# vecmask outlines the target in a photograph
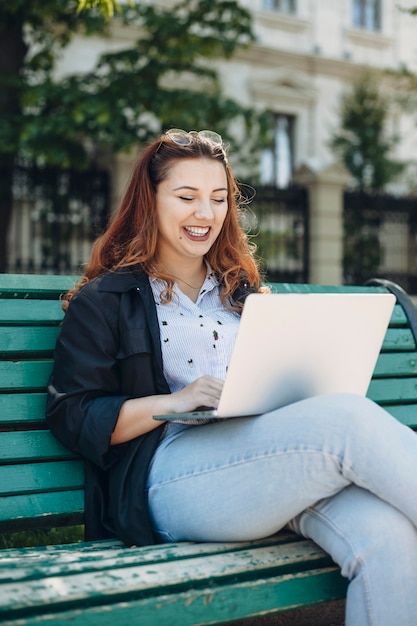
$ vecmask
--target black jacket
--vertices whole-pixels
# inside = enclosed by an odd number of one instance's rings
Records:
[[[110,447],[110,439],[116,423],[121,405],[126,399],[170,392],[163,374],[159,329],[152,292],[146,275],[139,271],[119,271],[106,274],[88,283],[71,300],[56,346],[54,368],[48,387],[47,422],[55,436],[67,447],[86,459],[85,498],[86,540],[116,536],[129,545],[147,545],[155,542],[150,526],[145,494],[145,483],[148,466],[160,437],[162,426],[125,444]]]
[[[122,404],[126,399],[170,392],[163,373],[159,327],[152,291],[146,274],[138,269],[107,273],[89,282],[72,297],[56,346],[54,368],[48,387],[47,422],[55,436],[68,448],[86,459],[85,496],[85,514],[86,540],[117,536],[128,545],[147,545],[155,543],[149,520],[145,488],[148,467],[160,437],[163,426],[124,444],[111,447],[110,440]],[[236,300],[244,300],[249,290],[245,282],[234,296]]]

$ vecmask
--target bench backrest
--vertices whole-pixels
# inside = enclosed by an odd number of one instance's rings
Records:
[[[47,429],[44,417],[47,381],[52,367],[53,350],[63,314],[59,297],[74,285],[76,277],[64,276],[8,275],[0,275],[0,531],[83,523],[83,488],[84,478],[82,462],[59,444]],[[417,324],[412,318],[414,309],[409,300],[404,304],[397,302],[375,370],[368,394],[402,422],[417,429],[417,358],[416,341],[412,330]],[[277,292],[386,291],[381,287],[324,287],[315,285],[273,284],[272,289]]]
[[[51,526],[55,524],[77,524],[83,521],[83,464],[57,442],[47,429],[45,418],[46,385],[51,371],[54,346],[63,316],[60,296],[74,286],[77,278],[65,276],[0,275],[0,530],[13,530]]]

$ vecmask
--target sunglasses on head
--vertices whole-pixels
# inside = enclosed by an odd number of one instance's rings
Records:
[[[188,132],[180,129],[170,129],[163,134],[176,144],[182,146],[189,146],[196,138],[202,141],[206,141],[217,146],[222,146],[223,143],[221,135],[214,131],[209,130],[193,131]]]

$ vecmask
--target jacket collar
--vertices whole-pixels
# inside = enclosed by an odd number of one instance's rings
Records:
[[[150,286],[148,276],[140,266],[134,266],[127,268],[123,268],[108,272],[95,279],[98,281],[97,291],[108,292],[123,293],[135,289],[146,293]],[[258,290],[250,286],[243,276],[241,284],[233,294],[232,299],[236,302],[243,304],[248,294]]]

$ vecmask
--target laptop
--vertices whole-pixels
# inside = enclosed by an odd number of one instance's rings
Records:
[[[306,293],[300,294],[250,294],[246,300],[228,370],[217,409],[207,409],[164,415],[155,415],[153,419],[195,423],[238,417],[259,415],[312,396],[336,392],[349,392],[362,395],[366,394],[393,310],[397,298],[392,294],[346,293]]]

